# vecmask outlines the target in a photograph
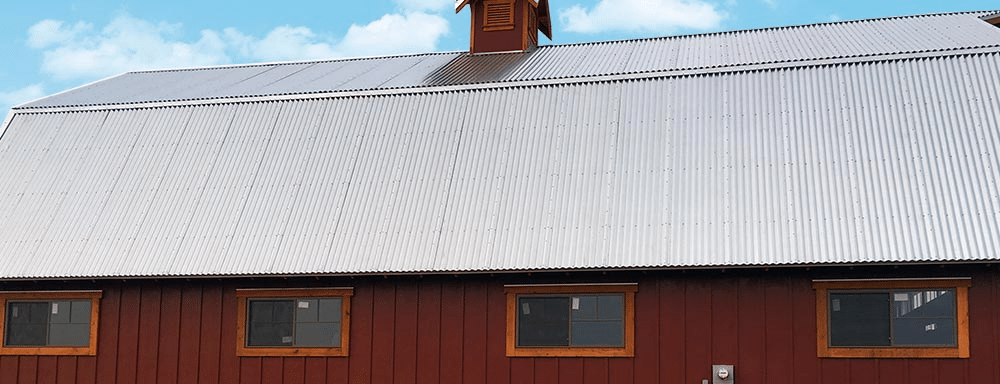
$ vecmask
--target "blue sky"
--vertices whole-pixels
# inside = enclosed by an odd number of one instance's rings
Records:
[[[469,8],[456,15],[453,0],[400,0],[250,1],[210,0],[206,1],[90,0],[38,0],[7,4],[0,28],[0,46],[7,58],[0,66],[0,111],[7,111],[11,106],[131,70],[380,55],[419,52],[468,50]],[[995,0],[865,0],[550,0],[555,39],[541,44],[554,44],[687,34],[927,13],[1000,9]]]

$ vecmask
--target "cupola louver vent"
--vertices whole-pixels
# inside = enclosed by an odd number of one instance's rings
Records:
[[[514,5],[513,1],[507,0],[486,0],[484,3],[484,22],[483,27],[485,31],[498,30],[508,30],[514,28]]]

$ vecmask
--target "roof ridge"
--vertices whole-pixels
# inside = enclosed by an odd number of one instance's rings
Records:
[[[249,95],[116,103],[103,103],[59,106],[25,107],[14,107],[17,111],[27,113],[49,113],[58,112],[170,107],[186,105],[221,104],[230,104],[282,100],[302,100],[324,98],[338,98],[379,95],[420,94],[474,90],[574,84],[597,83],[613,81],[628,81],[641,79],[672,78],[754,72],[780,69],[807,68],[843,65],[861,65],[866,63],[937,59],[941,58],[1000,54],[1000,45],[994,46],[928,51],[812,59],[724,66],[679,69],[539,79],[492,82],[469,83],[458,85],[430,85],[411,87],[300,92],[264,95]]]
[[[893,20],[913,18],[924,18],[954,15],[979,15],[979,17],[1000,13],[1000,10],[986,10],[982,11],[966,11],[946,12],[912,15],[902,15],[860,19],[766,27],[690,34],[597,41],[579,42],[562,44],[540,45],[537,49],[553,49],[557,48],[615,44],[634,42],[697,38],[704,37],[790,29],[796,29],[841,24],[860,23],[884,20]],[[167,68],[129,71],[124,73],[163,73],[241,68],[247,68],[273,66],[299,65],[340,62],[345,62],[445,55],[454,54],[467,54],[469,51],[443,51],[433,52],[381,55],[318,59],[263,62],[201,66],[178,68]],[[500,54],[519,54],[522,52],[505,52]]]

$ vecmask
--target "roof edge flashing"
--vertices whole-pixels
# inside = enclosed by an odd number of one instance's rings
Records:
[[[936,267],[982,265],[995,267],[1000,265],[1000,259],[984,259],[980,260],[875,261],[793,263],[771,264],[693,265],[600,267],[588,268],[511,269],[461,270],[332,272],[312,273],[230,274],[211,275],[207,274],[175,275],[131,275],[23,277],[0,277],[0,282],[85,281],[111,280],[120,281],[153,280],[186,280],[207,279],[224,280],[247,279],[330,278],[434,276],[458,276],[535,274],[600,273],[667,272],[704,271],[718,271],[725,272],[741,270],[766,271],[780,269],[792,269],[801,268],[808,269],[831,268],[876,267]],[[846,278],[825,278],[841,280]]]

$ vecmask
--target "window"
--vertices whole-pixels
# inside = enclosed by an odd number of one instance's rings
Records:
[[[52,292],[0,292],[0,305],[3,309],[0,313],[0,355],[96,355],[97,331],[97,323],[101,291],[54,291]]]
[[[596,284],[592,285],[511,285],[505,287],[507,298],[507,356],[576,356],[626,357],[634,355],[634,296],[637,286],[633,284]]]
[[[966,278],[949,279],[843,280],[817,280],[812,284],[817,294],[817,345],[819,357],[940,358],[965,358],[969,357],[968,336],[968,290],[971,280]]]
[[[350,301],[353,292],[352,288],[317,288],[313,289],[243,289],[236,292],[238,307],[238,337],[237,354],[241,356],[347,356],[348,348]]]

